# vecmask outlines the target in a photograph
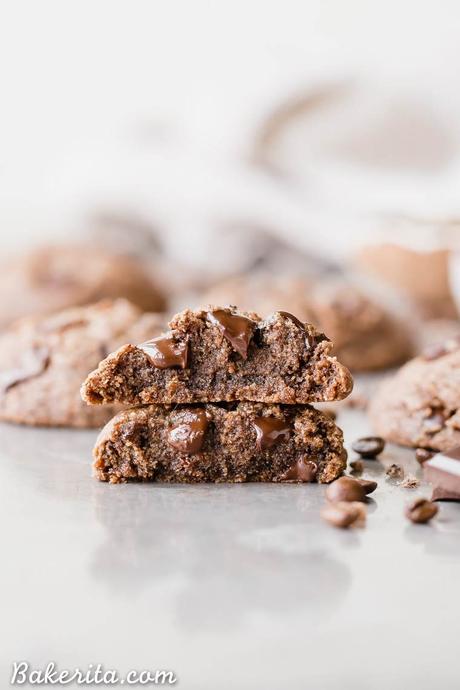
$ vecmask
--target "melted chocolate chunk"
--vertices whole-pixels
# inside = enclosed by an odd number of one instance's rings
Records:
[[[18,367],[10,369],[0,373],[0,390],[5,393],[16,385],[41,375],[47,368],[50,362],[50,353],[47,347],[36,347],[23,353],[21,364]]]
[[[308,482],[312,482],[315,480],[318,468],[316,463],[304,457],[300,457],[297,461],[284,475],[283,480],[287,481]]]
[[[209,422],[205,410],[199,409],[195,410],[189,410],[185,412],[178,423],[169,430],[168,437],[168,443],[177,450],[186,454],[196,454],[201,450],[205,437]]]
[[[291,313],[283,311],[279,311],[278,313],[290,320],[296,325],[303,330],[305,330],[305,324],[301,322],[298,318],[291,314]]]
[[[257,450],[265,450],[271,447],[280,441],[280,440],[288,438],[290,431],[290,426],[285,420],[273,417],[256,417],[253,422],[257,437],[256,440]]]
[[[236,352],[237,352],[245,359],[247,359],[248,353],[248,348],[255,329],[255,322],[243,316],[233,314],[223,310],[215,310],[207,313],[207,319],[213,324],[217,326]]]
[[[138,346],[145,352],[154,366],[160,369],[173,368],[187,368],[189,355],[189,345],[187,341],[175,341],[172,334],[164,334]]]

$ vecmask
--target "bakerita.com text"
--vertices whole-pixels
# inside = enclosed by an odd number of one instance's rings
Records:
[[[75,668],[71,669],[59,669],[54,661],[48,662],[45,668],[34,668],[26,661],[15,661],[12,665],[11,685],[46,685],[63,686],[72,684],[97,686],[136,685],[149,686],[174,685],[178,681],[174,672],[170,670],[130,670],[125,674],[121,674],[115,669],[104,669],[103,664],[89,664],[86,669]]]

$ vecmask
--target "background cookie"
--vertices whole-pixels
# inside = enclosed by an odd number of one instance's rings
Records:
[[[369,414],[375,431],[389,441],[408,446],[445,450],[460,444],[460,341],[452,340],[443,345],[433,346],[423,355],[414,359],[399,370],[397,374],[384,382],[372,400],[369,409]]]
[[[97,427],[105,423],[121,407],[112,405],[105,408],[87,406],[80,398],[80,387],[87,374],[113,349],[131,340],[136,343],[157,335],[162,329],[162,317],[156,314],[142,314],[139,309],[125,300],[106,300],[91,306],[66,310],[45,318],[28,318],[17,323],[0,336],[0,419],[31,425],[50,426]]]
[[[4,262],[0,269],[0,328],[23,316],[52,313],[69,307],[89,304],[101,299],[124,297],[144,310],[156,312],[164,310],[165,298],[149,274],[141,261],[133,257],[115,254],[87,245],[63,245],[37,248],[29,253]],[[14,286],[14,299],[10,299],[12,286]]]
[[[212,303],[235,304],[242,309],[252,309],[264,315],[277,310],[290,311],[302,319],[313,323],[328,335],[334,344],[334,352],[342,363],[353,371],[366,371],[382,369],[400,364],[412,356],[414,352],[412,339],[406,326],[381,305],[350,285],[343,282],[328,282],[318,285],[304,279],[278,278],[261,274],[236,277],[216,285],[206,293],[203,300]]]

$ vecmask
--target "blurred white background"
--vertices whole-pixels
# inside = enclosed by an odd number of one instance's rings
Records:
[[[17,0],[0,4],[0,215],[2,250],[53,237],[74,237],[88,230],[104,214],[136,219],[158,230],[170,254],[196,266],[231,262],[245,244],[225,244],[228,228],[264,227],[309,250],[340,256],[358,243],[392,231],[395,216],[450,218],[459,213],[460,145],[459,38],[460,4],[453,1],[288,0],[242,1],[81,0],[77,2]],[[429,226],[398,238],[428,246],[441,240]]]

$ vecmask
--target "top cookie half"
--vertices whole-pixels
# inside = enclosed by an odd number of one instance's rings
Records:
[[[239,312],[236,308],[210,307],[196,311],[186,310],[176,315],[169,324],[170,330],[161,336],[140,345],[125,345],[107,357],[88,377],[82,387],[82,398],[92,405],[116,402],[131,404],[213,402],[228,401],[254,401],[270,403],[301,404],[341,400],[351,392],[353,384],[351,373],[330,354],[333,344],[311,324],[305,324],[286,312],[276,312],[264,320],[254,313]]]

